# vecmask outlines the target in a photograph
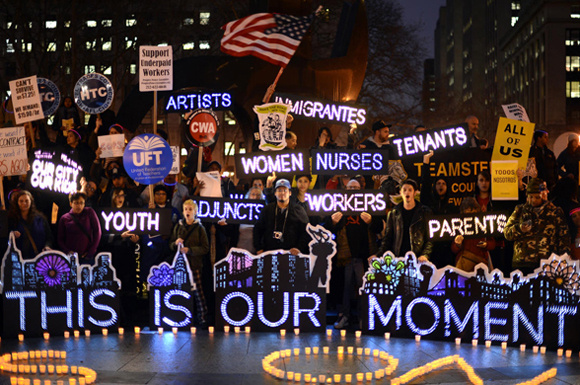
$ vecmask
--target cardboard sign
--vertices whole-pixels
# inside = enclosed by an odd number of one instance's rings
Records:
[[[518,168],[526,168],[530,148],[534,131],[535,124],[500,117],[496,134],[496,138],[494,144],[494,148],[492,156],[492,160],[514,160],[518,161]]]
[[[78,191],[81,175],[83,170],[81,165],[74,159],[70,158],[67,154],[56,151],[44,151],[39,149],[34,151],[32,161],[31,169],[29,174],[28,183],[32,188],[44,191],[67,195]]]
[[[359,174],[366,175],[387,175],[389,166],[388,151],[372,150],[320,149],[311,150],[312,168],[312,173],[319,175],[337,175],[341,174],[350,175],[355,175]]]
[[[511,103],[513,104],[502,105],[502,108],[507,118],[513,120],[517,120],[527,122],[531,122],[524,107],[517,103]]]
[[[366,110],[360,106],[330,101],[304,97],[296,95],[277,93],[275,95],[275,102],[290,105],[292,106],[291,114],[296,118],[307,118],[321,121],[342,123],[351,124],[364,125],[366,121]]]
[[[179,174],[180,172],[180,147],[178,146],[169,146],[171,147],[172,155],[172,166],[170,172],[170,174]]]
[[[96,332],[102,329],[117,326],[119,318],[119,294],[120,282],[112,265],[110,252],[97,254],[95,265],[79,265],[77,254],[67,255],[59,251],[52,250],[41,253],[34,260],[23,260],[20,251],[15,246],[14,238],[12,237],[2,265],[2,287],[4,326],[3,336],[15,337],[19,334],[30,336],[41,336],[44,331],[59,336],[66,330],[88,329]]]
[[[580,343],[580,333],[577,325],[580,320],[579,297],[577,291],[579,284],[578,266],[567,256],[554,256],[540,262],[538,268],[531,274],[524,276],[517,270],[506,278],[500,270],[489,271],[484,264],[478,264],[474,272],[468,273],[450,266],[438,270],[430,263],[418,264],[414,253],[408,253],[406,257],[396,258],[389,252],[383,257],[372,261],[363,281],[360,293],[363,298],[363,330],[375,334],[390,332],[391,336],[411,338],[416,335],[446,341],[454,341],[457,337],[466,342],[471,340],[502,342],[515,346],[545,346],[551,349],[575,349]]]
[[[210,109],[216,111],[232,109],[233,97],[231,93],[225,92],[213,92],[189,91],[187,92],[180,92],[169,96],[165,108],[165,112],[185,112],[200,109]]]
[[[518,161],[515,160],[511,161],[491,161],[491,182],[492,186],[491,191],[493,200],[518,200],[519,196],[517,171],[518,167]]]
[[[103,112],[109,108],[112,103],[114,96],[114,90],[110,81],[103,75],[96,73],[91,73],[83,76],[78,80],[74,88],[74,100],[77,106],[86,113],[93,114],[98,114]]]
[[[372,215],[384,215],[387,207],[388,196],[385,192],[376,190],[315,190],[306,193],[307,211],[309,215],[330,215],[336,212],[341,212],[345,215],[357,215],[366,212]]]
[[[112,135],[104,135],[98,136],[98,144],[102,151],[100,157],[101,158],[122,157],[124,152],[125,142],[125,138],[123,134],[116,134]]]
[[[401,137],[395,137],[391,141],[396,148],[400,158],[415,155],[421,155],[427,153],[432,150],[435,152],[442,150],[456,149],[468,146],[468,142],[469,132],[464,122],[463,124],[433,129],[416,133],[412,135]]]
[[[0,176],[22,175],[26,174],[28,165],[26,146],[25,130],[24,127],[8,127],[0,129]]]
[[[461,214],[449,215],[429,216],[427,219],[429,238],[433,241],[445,241],[454,240],[456,236],[461,235],[465,238],[479,238],[499,236],[503,236],[503,232],[510,214],[494,212],[492,213],[483,213]]]
[[[125,208],[120,209],[106,208],[101,210],[98,215],[103,234],[120,234],[127,231],[134,234],[164,235],[166,236],[171,234],[172,226],[173,225],[171,220],[172,210],[168,208],[145,209]]]
[[[279,103],[269,103],[262,105],[253,107],[253,110],[257,115],[259,122],[260,141],[259,148],[264,151],[276,151],[284,149],[286,145],[285,137],[286,133],[286,120],[291,106]]]
[[[154,184],[161,181],[169,174],[172,163],[172,153],[170,147],[164,139],[156,135],[150,134],[142,134],[133,138],[127,145],[123,155],[123,161],[124,167],[128,175],[134,180],[143,184]]]
[[[265,201],[259,200],[240,199],[234,200],[226,198],[213,198],[197,197],[193,199],[198,205],[197,217],[205,222],[217,222],[224,218],[228,224],[255,224],[265,205]]]
[[[310,169],[309,152],[306,150],[285,150],[273,152],[261,152],[245,154],[235,154],[236,170],[237,177],[246,176],[266,176],[275,172],[278,174],[310,174]]]
[[[60,105],[61,95],[56,84],[48,79],[42,78],[37,78],[39,93],[44,116],[49,116],[55,113]]]
[[[11,97],[13,105],[16,124],[20,124],[44,118],[38,86],[37,78],[35,75],[27,78],[23,78],[9,82]]]
[[[301,331],[325,331],[326,315],[326,295],[329,287],[332,264],[330,259],[336,254],[336,245],[329,231],[320,226],[313,227],[308,223],[307,230],[313,240],[309,243],[310,255],[294,255],[282,250],[271,251],[255,256],[245,250],[232,248],[227,257],[214,264],[214,284],[216,296],[216,325],[218,329],[226,325],[242,327],[249,326],[255,331],[262,331],[300,328]]]
[[[172,46],[139,46],[139,92],[154,91],[171,91],[173,88],[173,61]]]

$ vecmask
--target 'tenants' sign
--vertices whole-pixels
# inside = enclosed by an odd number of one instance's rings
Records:
[[[388,151],[372,150],[359,150],[329,149],[320,150],[311,150],[312,164],[312,172],[319,175],[356,174],[362,174],[366,175],[373,174],[385,175],[388,174]]]
[[[392,142],[396,147],[400,157],[423,154],[432,150],[434,151],[446,149],[454,149],[466,146],[468,143],[468,130],[461,125],[434,129],[417,133],[412,135],[393,139]]]

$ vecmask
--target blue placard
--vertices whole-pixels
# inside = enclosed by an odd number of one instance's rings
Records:
[[[132,139],[126,147],[123,157],[123,161],[126,172],[133,180],[146,185],[157,183],[164,179],[169,173],[171,169],[173,161],[172,151],[168,143],[162,138],[153,134],[142,134]]]
[[[55,113],[58,108],[60,104],[61,96],[58,88],[55,83],[48,79],[38,77],[37,81],[41,102],[42,109],[45,116],[49,116]]]
[[[75,102],[81,110],[90,114],[95,114],[102,113],[110,107],[114,96],[114,91],[111,82],[103,75],[96,73],[92,73],[82,76],[77,82],[74,89],[74,98]]]

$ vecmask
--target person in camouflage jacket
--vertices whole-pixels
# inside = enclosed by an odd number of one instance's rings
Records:
[[[534,178],[529,182],[526,192],[526,203],[518,205],[510,217],[504,230],[505,238],[510,241],[514,241],[514,252],[512,265],[514,269],[519,269],[523,274],[528,274],[538,267],[541,259],[546,259],[553,253],[560,255],[570,252],[570,239],[566,222],[562,209],[547,200],[547,191],[544,182],[538,178]]]

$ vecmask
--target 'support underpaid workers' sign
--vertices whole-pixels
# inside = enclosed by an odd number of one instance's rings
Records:
[[[29,183],[31,187],[46,192],[53,192],[67,195],[78,190],[78,183],[81,177],[82,167],[76,160],[70,158],[67,154],[54,151],[44,151],[39,149],[34,152],[32,162],[29,178]]]
[[[275,94],[275,102],[293,105],[292,106],[291,114],[295,117],[301,117],[313,119],[321,121],[329,121],[342,123],[363,125],[366,121],[366,110],[360,106],[344,104],[332,101],[319,100],[300,96],[285,94]]]
[[[423,154],[432,151],[455,149],[468,146],[468,132],[466,123],[419,132],[409,136],[392,138],[392,142],[396,147],[398,153],[401,158],[406,156]]]
[[[372,215],[384,215],[387,205],[387,196],[384,192],[375,190],[347,190],[314,190],[306,194],[307,209],[308,215],[323,214],[329,215],[339,211],[345,215],[357,215],[366,212]]]
[[[204,221],[211,222],[217,222],[224,218],[228,224],[254,224],[258,219],[261,212],[265,205],[265,202],[261,200],[233,200],[226,198],[216,198],[196,197],[195,200],[198,206],[197,217]]]
[[[16,123],[19,124],[44,118],[38,87],[37,78],[35,75],[30,77],[11,81],[9,83]]]
[[[388,151],[374,150],[349,150],[341,149],[319,150],[311,150],[312,164],[312,173],[319,175],[327,175],[350,174],[352,175],[361,174],[367,175],[372,174],[384,175],[388,174],[389,161],[388,160]]]
[[[281,174],[310,174],[309,155],[308,150],[298,151],[292,151],[261,152],[246,154],[235,154],[236,172],[238,176],[269,175],[273,172]]]
[[[27,158],[25,134],[24,127],[8,127],[0,129],[0,176],[22,175],[26,174],[28,162]]]
[[[518,160],[518,168],[526,168],[529,152],[531,145],[535,124],[500,117],[498,125],[492,158],[492,160]]]
[[[172,46],[141,46],[139,49],[139,92],[154,91],[171,91],[173,88],[173,61]]]
[[[99,214],[99,218],[101,225],[104,234],[120,234],[127,231],[136,234],[165,235],[170,235],[172,227],[172,223],[171,219],[172,211],[170,208],[142,209],[123,208],[121,209],[103,209]]]
[[[466,238],[490,237],[503,235],[503,231],[508,219],[508,214],[497,212],[491,213],[483,213],[461,214],[450,215],[430,216],[427,218],[429,238],[434,241],[444,241],[453,240],[456,236],[461,235]]]

